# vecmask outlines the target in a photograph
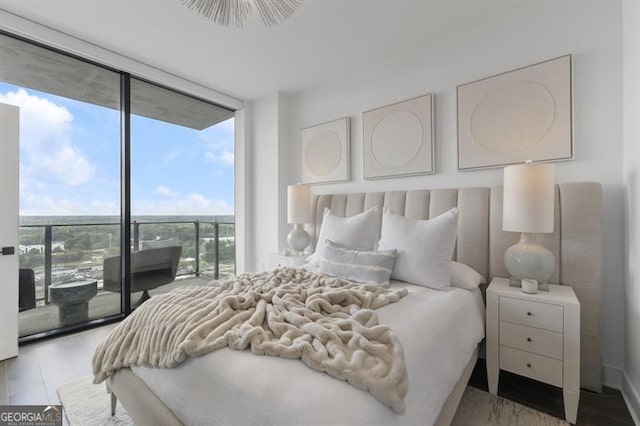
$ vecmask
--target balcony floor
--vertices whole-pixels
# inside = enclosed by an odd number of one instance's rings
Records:
[[[24,336],[59,327],[58,308],[56,305],[51,304],[24,311],[19,313],[19,335]],[[98,294],[89,301],[89,319],[99,318],[117,314],[120,312],[120,293],[99,290]],[[195,286],[201,286],[213,280],[213,277],[202,275],[198,277],[194,275],[177,277],[175,281],[171,283],[149,291],[150,296],[168,292],[178,287]],[[136,302],[142,293],[134,293],[132,296],[132,301]]]

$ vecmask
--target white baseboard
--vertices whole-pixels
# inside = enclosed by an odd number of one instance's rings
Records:
[[[635,424],[640,426],[640,393],[631,381],[624,370],[622,373],[622,381],[621,392],[624,399]]]
[[[603,364],[603,385],[615,389],[622,390],[622,379],[623,373],[621,369],[617,367],[608,366]]]
[[[640,393],[630,380],[625,371],[617,367],[607,366],[603,366],[603,385],[615,389],[620,390],[626,404],[635,424],[640,426]]]

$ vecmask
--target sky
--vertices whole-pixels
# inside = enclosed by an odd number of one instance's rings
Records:
[[[119,111],[0,82],[0,102],[20,106],[20,216],[45,215],[120,215],[120,115]],[[133,215],[232,215],[234,211],[234,118],[200,131],[139,116],[132,116],[131,129],[131,194]]]

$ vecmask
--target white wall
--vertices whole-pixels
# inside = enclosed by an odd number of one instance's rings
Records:
[[[247,151],[251,152],[249,161],[247,182],[251,182],[251,205],[246,207],[249,211],[250,229],[247,234],[247,246],[253,249],[247,256],[245,263],[245,271],[258,271],[266,269],[268,254],[276,252],[286,239],[286,180],[288,176],[286,157],[285,136],[287,132],[287,97],[280,93],[273,93],[250,103],[247,108],[248,112],[247,124],[250,136],[247,140]]]
[[[286,175],[291,184],[300,179],[299,129],[344,116],[352,117],[352,182],[347,184],[319,185],[313,188],[314,193],[347,192],[399,189],[502,185],[502,169],[458,173],[456,159],[456,85],[569,53],[574,54],[575,160],[556,164],[558,182],[579,181],[599,181],[604,187],[605,219],[604,223],[605,249],[602,336],[602,355],[607,377],[619,375],[624,362],[623,237],[622,133],[622,15],[620,2],[539,2],[525,4],[515,13],[507,14],[436,40],[426,40],[418,50],[398,50],[398,54],[372,66],[347,72],[325,84],[290,97],[288,145],[281,158],[292,158],[291,162],[281,161],[281,165],[291,164]],[[433,91],[436,96],[436,175],[367,181],[362,179],[362,112]],[[254,212],[264,216],[256,218],[259,228],[273,226],[274,214],[265,215],[259,201]],[[286,234],[286,224],[280,222],[281,231]],[[287,198],[281,196],[280,201],[283,206]],[[256,246],[257,254],[264,248]]]
[[[623,6],[623,14],[624,74],[623,78],[624,98],[623,128],[624,150],[625,222],[626,231],[625,238],[625,331],[626,329],[624,372],[622,383],[623,394],[631,411],[635,416],[636,423],[640,423],[640,261],[640,113],[640,2],[626,2]]]
[[[248,237],[251,233],[252,218],[247,215],[252,201],[251,183],[252,175],[251,150],[247,148],[247,144],[250,139],[250,130],[247,124],[247,112],[244,108],[236,111],[234,119],[234,129],[235,135],[234,148],[235,160],[234,175],[235,185],[234,192],[236,259],[236,272],[241,273],[246,271],[248,262],[252,255],[252,250],[248,242]]]

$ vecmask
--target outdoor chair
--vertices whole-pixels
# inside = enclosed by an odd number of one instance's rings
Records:
[[[141,304],[150,297],[148,291],[163,285],[169,284],[175,280],[182,249],[182,246],[170,246],[166,247],[152,248],[131,252],[131,293],[144,292],[137,303]],[[120,256],[105,258],[103,262],[103,289],[107,291],[117,292],[121,292],[120,275]]]

